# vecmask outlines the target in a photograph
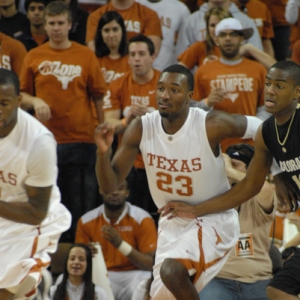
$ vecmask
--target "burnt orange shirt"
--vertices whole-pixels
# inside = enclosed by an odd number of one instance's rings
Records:
[[[101,73],[97,59],[93,51],[87,47],[72,41],[70,48],[64,49],[52,49],[48,41],[40,46],[29,51],[25,58],[20,78],[21,86],[21,91],[38,97],[42,99],[50,106],[52,117],[49,121],[43,123],[54,135],[59,144],[81,142],[94,143],[94,134],[95,124],[92,111],[92,103],[91,98],[102,97],[106,92],[107,86]]]
[[[274,37],[273,27],[272,22],[272,17],[269,9],[266,4],[258,0],[249,0],[249,1],[246,5],[247,11],[247,15],[254,20],[259,32],[260,36],[265,39],[270,39]],[[234,0],[238,7],[241,7],[238,0]]]
[[[128,63],[128,55],[116,59],[112,59],[108,56],[101,57],[97,57],[100,67],[100,69],[102,73],[107,84],[122,76],[127,72],[130,71],[130,67]]]
[[[286,21],[285,16],[285,7],[287,3],[288,0],[259,0],[262,2],[266,4],[270,11],[271,12],[273,27],[285,26],[289,26],[289,23]]]
[[[0,32],[0,68],[2,68],[14,71],[17,75],[20,75],[22,64],[27,52],[26,49],[23,44],[19,41],[4,34]]]
[[[123,76],[110,83],[109,88],[105,97],[104,100],[103,110],[106,111],[120,109],[121,111],[122,117],[126,117],[127,112],[130,108],[131,104],[135,103],[140,102],[148,106],[148,110],[149,112],[153,111],[157,109],[156,96],[156,87],[160,74],[159,70],[154,70],[154,75],[152,79],[148,82],[144,84],[139,84],[135,82],[132,78],[132,72],[128,72]],[[137,168],[144,168],[143,160],[140,154],[136,158],[134,165]]]
[[[145,6],[135,2],[133,4],[129,9],[123,10],[116,9],[111,2],[97,9],[89,15],[87,23],[87,27],[86,40],[88,42],[95,39],[96,32],[98,24],[101,17],[105,12],[114,10],[120,14],[124,20],[126,28],[127,34],[127,38],[129,39],[134,36],[140,34],[147,36],[154,35],[162,37],[162,33],[161,28],[160,21],[156,12]]]
[[[224,64],[217,60],[205,65],[199,67],[195,74],[195,83],[193,99],[200,101],[208,96],[213,89],[220,88],[226,93],[223,101],[214,105],[214,110],[221,110],[231,114],[237,113],[246,115],[255,116],[257,112],[257,108],[264,105],[264,85],[266,73],[266,69],[258,62],[243,58],[241,62],[235,65],[230,65]],[[221,143],[222,147],[222,151],[225,151],[229,145],[240,143],[248,143],[253,144],[253,140],[237,139],[226,139]]]
[[[197,65],[199,66],[205,64],[210,61],[219,58],[221,54],[219,47],[215,46],[212,51],[211,55],[207,55],[206,50],[206,42],[204,41],[198,41],[200,42],[196,42],[189,47],[181,54],[177,57],[178,61],[179,61],[183,63],[190,69]]]

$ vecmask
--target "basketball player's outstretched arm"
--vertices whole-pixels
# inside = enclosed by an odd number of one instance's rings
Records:
[[[255,146],[255,154],[248,168],[246,177],[227,192],[221,195],[217,195],[207,201],[193,206],[182,202],[172,201],[170,202],[162,209],[163,215],[171,213],[170,218],[177,216],[183,216],[191,217],[192,213],[195,217],[197,216],[220,212],[232,208],[236,207],[258,194],[265,181],[266,176],[269,171],[272,160],[272,156],[269,152],[264,143],[260,127],[256,135]],[[247,123],[244,116],[238,115],[232,115],[224,114],[220,116],[217,111],[218,116],[215,118],[207,119],[207,133],[212,149],[216,149],[219,141],[227,137],[242,137],[246,131]]]
[[[114,131],[114,127],[106,123],[98,125],[95,131],[95,141],[97,148],[96,173],[99,185],[104,192],[107,193],[117,190],[118,188],[125,179],[132,168],[135,158],[139,151],[139,146],[142,134],[142,124],[140,118],[137,118],[132,121],[125,131],[121,144],[111,162],[111,146],[113,141]]]

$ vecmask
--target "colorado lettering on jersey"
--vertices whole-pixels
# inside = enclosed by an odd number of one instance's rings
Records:
[[[113,70],[108,70],[105,68],[101,68],[101,71],[106,82],[107,83],[109,83],[124,75],[124,71],[123,73],[118,73]]]
[[[140,104],[147,105],[147,107],[150,103],[150,101],[149,96],[137,96],[131,95],[130,97],[132,105],[133,104]]]
[[[11,68],[10,57],[6,55],[2,55],[0,66],[0,68],[11,70]]]
[[[81,76],[82,70],[81,66],[79,65],[73,65],[63,64],[59,61],[43,61],[38,67],[39,72],[44,76],[48,75],[52,75],[56,77],[58,81],[62,82],[62,89],[66,90],[68,87],[69,82],[70,82],[75,78]]]
[[[300,170],[300,158],[298,157],[296,157],[296,158],[284,161],[279,161],[279,164],[282,171],[287,172],[292,172]],[[292,178],[295,183],[300,190],[300,175],[293,175]]]
[[[202,167],[200,162],[200,158],[194,158],[190,160],[169,159],[165,157],[148,153],[147,154],[147,158],[149,167],[150,166],[154,166],[158,169],[167,170],[165,171],[174,172],[185,172],[189,173],[197,171],[200,171]]]
[[[0,170],[0,182],[2,182],[6,184],[9,184],[15,186],[17,185],[17,175],[9,172],[10,173],[5,173],[5,171]]]
[[[138,21],[128,20],[124,20],[125,25],[126,29],[127,32],[131,32],[140,33],[140,22]]]

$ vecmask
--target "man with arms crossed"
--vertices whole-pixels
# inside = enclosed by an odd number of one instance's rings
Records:
[[[56,143],[52,135],[41,123],[19,108],[21,97],[19,91],[19,81],[16,74],[8,70],[0,69],[0,153],[1,157],[0,166],[0,230],[1,234],[0,245],[0,267],[1,271],[0,278],[0,300],[19,299],[33,295],[41,277],[41,270],[50,264],[50,258],[47,252],[55,252],[60,234],[69,228],[71,219],[70,214],[60,202],[60,195],[56,183],[57,170],[56,163]]]
[[[300,197],[299,193],[300,183],[299,138],[300,109],[298,102],[300,95],[300,66],[291,61],[281,61],[274,64],[270,69],[266,77],[265,86],[265,102],[266,110],[273,115],[261,125],[257,133],[255,141],[255,154],[249,166],[246,177],[226,193],[204,202],[197,205],[192,206],[182,202],[170,202],[165,206],[163,215],[171,212],[173,216],[190,217],[216,213],[238,206],[258,193],[265,181],[266,176],[269,171],[273,156],[283,172],[274,177],[278,199],[295,212],[297,208],[297,201]],[[282,269],[278,271],[267,289],[268,298],[273,300],[282,299],[288,300],[299,299],[297,296],[300,292],[300,250],[297,250],[293,256],[287,261]]]
[[[247,117],[240,115],[232,115],[219,111],[206,112],[196,108],[190,108],[189,103],[193,94],[193,75],[189,70],[180,65],[172,65],[164,70],[159,77],[156,89],[157,111],[145,115],[132,121],[124,133],[121,145],[111,162],[110,157],[110,148],[113,138],[114,128],[105,123],[98,126],[95,135],[95,141],[98,148],[96,170],[99,184],[105,192],[115,191],[126,177],[130,170],[137,154],[140,150],[144,161],[151,193],[158,208],[162,207],[169,201],[173,199],[186,201],[190,203],[197,204],[204,200],[210,195],[216,195],[228,190],[229,186],[219,144],[222,139],[229,137],[253,136],[261,121],[255,117]],[[177,218],[169,221],[167,216],[159,220],[159,231],[158,244],[154,269],[154,279],[151,289],[151,296],[153,300],[164,299],[181,299],[190,300],[199,299],[197,291],[201,290],[218,272],[225,262],[227,254],[237,240],[239,234],[237,213],[233,209],[224,212],[199,219],[190,219]]]

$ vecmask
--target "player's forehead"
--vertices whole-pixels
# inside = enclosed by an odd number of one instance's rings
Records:
[[[158,83],[159,84],[171,84],[183,87],[186,87],[187,85],[187,79],[185,75],[180,73],[167,72],[163,72],[160,76]]]
[[[291,81],[293,81],[292,80],[291,76],[287,70],[277,69],[279,68],[274,67],[272,68],[270,68],[266,76],[266,79],[269,80],[281,82],[285,82],[287,83]]]

